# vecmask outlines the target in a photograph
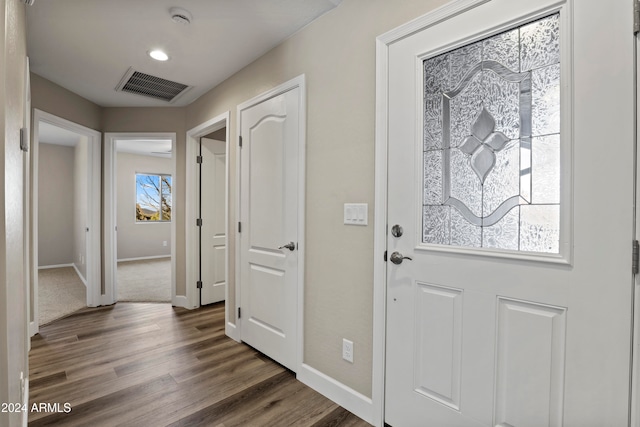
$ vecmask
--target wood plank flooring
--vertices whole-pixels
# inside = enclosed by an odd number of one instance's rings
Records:
[[[195,310],[176,309],[169,304],[139,303],[119,303],[113,306],[85,309],[43,327],[33,339],[30,355],[30,410],[33,404],[50,404],[41,411],[29,411],[29,426],[212,426],[217,427],[246,426],[308,426],[312,427],[331,426],[360,427],[368,424],[295,379],[294,374],[248,346],[237,343],[224,335],[224,304],[218,304]],[[65,412],[64,403],[70,404],[71,412]]]

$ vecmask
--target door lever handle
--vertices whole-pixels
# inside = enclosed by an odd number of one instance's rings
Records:
[[[404,256],[400,253],[396,251],[390,255],[390,261],[395,264],[398,265],[402,263],[404,259],[411,260],[413,258]]]
[[[289,243],[279,247],[278,249],[286,249],[284,248],[291,250],[289,251],[294,251],[296,247],[295,243],[293,242],[291,242]]]

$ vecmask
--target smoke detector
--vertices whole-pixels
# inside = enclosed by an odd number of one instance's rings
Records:
[[[188,11],[182,8],[178,7],[173,7],[169,10],[171,17],[174,22],[179,24],[186,25],[190,24],[192,18],[192,14]]]

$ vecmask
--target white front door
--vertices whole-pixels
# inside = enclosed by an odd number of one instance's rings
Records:
[[[202,271],[201,305],[206,305],[225,300],[226,287],[225,276],[226,260],[225,262],[226,244],[226,142],[201,137],[201,153],[202,157],[201,178],[201,187],[202,231],[201,251]]]
[[[631,244],[633,228],[634,136],[632,3],[625,1],[490,0],[465,9],[471,2],[459,1],[438,12],[426,27],[388,46],[388,233],[385,421],[395,427],[416,426],[628,426],[632,308]]]
[[[298,249],[299,233],[299,186],[300,100],[300,86],[243,108],[239,106],[241,146],[240,153],[241,170],[240,185],[240,270],[241,332],[242,340],[288,368],[295,370],[297,358],[297,325],[299,253]]]

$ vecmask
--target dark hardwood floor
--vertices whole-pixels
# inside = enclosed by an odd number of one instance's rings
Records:
[[[119,303],[114,306],[84,309],[71,316],[41,327],[40,334],[33,337],[30,355],[30,410],[34,404],[43,411],[29,411],[29,426],[210,426],[219,427],[242,426],[370,426],[357,417],[296,380],[294,374],[248,346],[237,343],[224,335],[224,304],[219,304],[196,310],[175,309],[168,304],[138,303]]]

